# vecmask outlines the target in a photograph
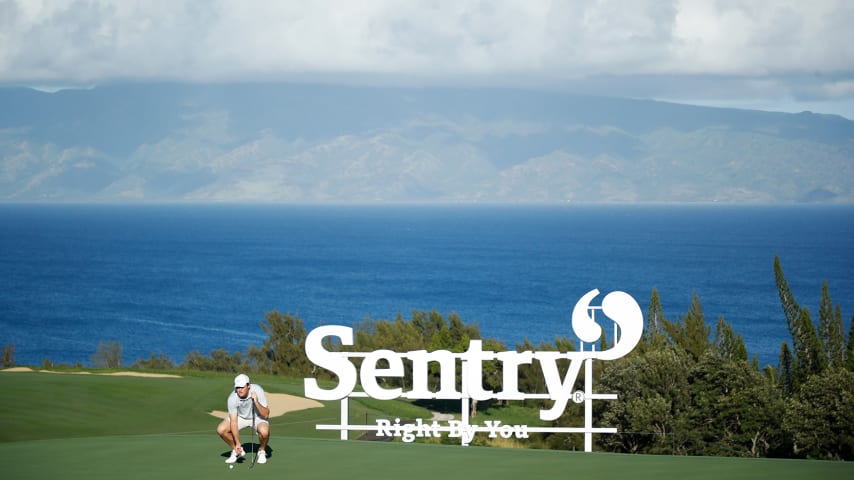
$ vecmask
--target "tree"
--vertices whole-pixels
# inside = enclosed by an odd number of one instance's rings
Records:
[[[422,338],[429,342],[429,340],[443,328],[446,327],[445,319],[435,309],[430,312],[427,312],[415,310],[412,313],[412,322],[421,332]]]
[[[643,334],[643,343],[647,345],[660,345],[665,342],[665,338],[663,334],[664,330],[664,325],[667,321],[663,313],[663,310],[657,289],[653,288],[647,313],[646,322]]]
[[[695,430],[686,424],[687,418],[685,414],[690,404],[689,374],[691,358],[682,348],[669,346],[633,355],[605,364],[598,391],[618,393],[619,401],[599,402],[594,406],[601,411],[602,425],[618,428],[618,434],[601,436],[599,441],[605,449],[618,452],[688,454],[688,445],[692,443]]]
[[[688,312],[680,321],[674,322],[663,320],[666,331],[674,344],[679,346],[691,355],[695,360],[699,360],[709,347],[709,338],[711,331],[710,327],[706,325],[702,308],[699,299],[695,291],[692,298],[692,304]]]
[[[793,376],[795,388],[808,378],[808,376],[820,372],[825,365],[824,356],[821,340],[817,334],[808,309],[799,307],[792,293],[784,276],[779,258],[775,256],[774,267],[776,285],[793,344],[794,353],[793,358]]]
[[[265,314],[265,322],[259,324],[268,336],[262,347],[270,359],[272,374],[302,376],[310,374],[310,368],[305,352],[305,343],[307,334],[302,321],[298,317],[287,314],[282,314],[275,310]]]
[[[774,261],[775,282],[781,302],[782,307],[789,331],[795,343],[794,346],[796,353],[800,348],[797,343],[800,337],[797,331],[797,320],[800,313],[800,307],[794,297],[783,274],[781,263],[778,256],[775,256]]]
[[[794,439],[795,453],[812,458],[854,460],[854,373],[843,369],[829,369],[820,374],[810,377],[787,404],[784,425],[791,433]]]
[[[692,369],[690,376],[690,389],[692,397],[690,413],[693,427],[701,434],[702,440],[693,454],[730,456],[767,456],[780,442],[782,435],[781,420],[784,409],[782,399],[748,362],[724,357],[713,351],[706,353]]]
[[[9,368],[15,366],[15,356],[14,352],[15,350],[15,344],[5,344],[2,349],[2,368]]]
[[[122,364],[122,345],[117,341],[108,341],[107,343],[99,342],[96,353],[91,356],[91,360],[95,367],[100,368],[121,368]]]
[[[818,334],[823,348],[824,362],[827,366],[840,367],[844,365],[844,345],[845,341],[842,320],[841,308],[837,305],[835,310],[829,294],[828,283],[824,281],[822,287],[822,293],[819,311],[819,321]]]
[[[846,343],[846,351],[845,360],[846,368],[850,371],[854,372],[854,315],[852,315],[849,328],[848,339]]]
[[[781,346],[781,354],[780,352],[778,371],[779,369],[778,386],[783,397],[788,397],[794,392],[794,368],[792,354],[787,343],[783,342]]]
[[[716,328],[714,343],[718,354],[722,357],[727,359],[739,361],[746,361],[748,355],[743,338],[740,334],[736,334],[729,323],[725,321],[723,316],[720,316]]]
[[[796,330],[800,336],[800,350],[796,352],[796,359],[795,378],[798,385],[806,381],[809,376],[820,373],[824,369],[825,363],[825,359],[822,349],[821,342],[816,333],[815,327],[812,321],[809,309],[803,307],[800,311],[796,324]]]
[[[765,376],[767,381],[773,386],[779,390],[780,385],[779,384],[779,380],[777,372],[777,369],[773,366],[769,364],[764,367],[762,371]]]

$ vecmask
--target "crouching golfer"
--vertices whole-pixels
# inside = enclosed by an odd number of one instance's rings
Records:
[[[257,459],[257,463],[263,464],[267,462],[266,449],[269,438],[269,423],[268,419],[270,412],[264,390],[259,385],[251,384],[248,375],[240,374],[235,377],[233,390],[228,397],[227,402],[228,416],[217,426],[217,432],[224,441],[232,448],[231,455],[224,462],[231,465],[245,456],[239,437],[239,430],[247,427],[254,428],[259,436],[260,444]]]

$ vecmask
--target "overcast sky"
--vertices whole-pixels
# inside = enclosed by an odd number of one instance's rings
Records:
[[[44,87],[86,86],[123,81],[228,82],[289,81],[381,85],[505,86],[660,99],[711,105],[842,114],[854,120],[854,0],[817,0],[671,1],[658,0],[496,1],[394,1],[390,0],[268,1],[146,0],[140,1],[0,0],[0,85],[24,85]]]

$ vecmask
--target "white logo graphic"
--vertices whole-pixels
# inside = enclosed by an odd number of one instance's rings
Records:
[[[460,439],[462,445],[468,445],[477,432],[488,433],[491,438],[499,436],[525,438],[532,432],[585,433],[585,451],[592,451],[592,433],[616,433],[616,428],[597,428],[592,426],[592,400],[616,400],[617,394],[593,393],[592,360],[613,360],[626,355],[636,346],[642,336],[643,316],[637,302],[625,292],[615,291],[606,295],[599,306],[590,305],[600,292],[595,288],[582,296],[573,309],[571,322],[574,333],[582,342],[580,351],[563,352],[549,351],[502,352],[484,351],[481,340],[471,340],[466,352],[454,353],[446,350],[397,352],[386,350],[367,352],[335,352],[326,350],[322,341],[327,337],[337,337],[343,345],[353,345],[353,328],[333,325],[319,327],[311,331],[306,340],[306,355],[311,362],[334,373],[338,378],[338,385],[331,389],[322,389],[315,378],[304,378],[305,395],[315,400],[341,400],[341,424],[316,426],[317,430],[340,430],[342,440],[347,440],[347,431],[376,431],[378,436],[394,436],[408,442],[420,437],[439,437],[443,434]],[[448,399],[461,401],[461,418],[443,425],[436,421],[425,423],[421,418],[410,424],[400,424],[400,420],[377,420],[375,425],[349,425],[349,397],[369,397],[382,400],[401,398],[416,399]],[[536,427],[525,425],[504,425],[499,421],[485,421],[483,425],[470,424],[469,401],[489,399],[509,400],[548,399],[554,402],[551,407],[540,411],[540,418],[545,421],[557,420],[564,411],[569,400],[584,404],[585,420],[583,427]],[[525,393],[518,390],[518,366],[539,363],[547,393]],[[485,390],[482,385],[482,362],[497,360],[502,364],[502,391]],[[406,392],[401,388],[382,388],[377,381],[377,377],[404,377],[404,358],[412,362],[412,388]],[[613,324],[613,343],[609,348],[597,352],[597,343],[602,339],[603,329],[599,322]],[[432,391],[428,387],[429,362],[438,363],[440,380],[438,390]],[[572,391],[583,363],[585,370],[584,391]],[[558,367],[558,360],[569,360],[570,366],[562,379]],[[461,366],[461,389],[456,386],[458,359]],[[349,359],[363,357],[359,371]],[[602,311],[604,317],[597,322],[596,311]],[[354,391],[360,378],[362,391]],[[386,368],[377,367],[381,360],[388,364]]]

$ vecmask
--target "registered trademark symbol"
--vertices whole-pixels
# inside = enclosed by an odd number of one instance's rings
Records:
[[[584,392],[579,390],[574,393],[572,398],[575,403],[579,404],[584,402]]]

